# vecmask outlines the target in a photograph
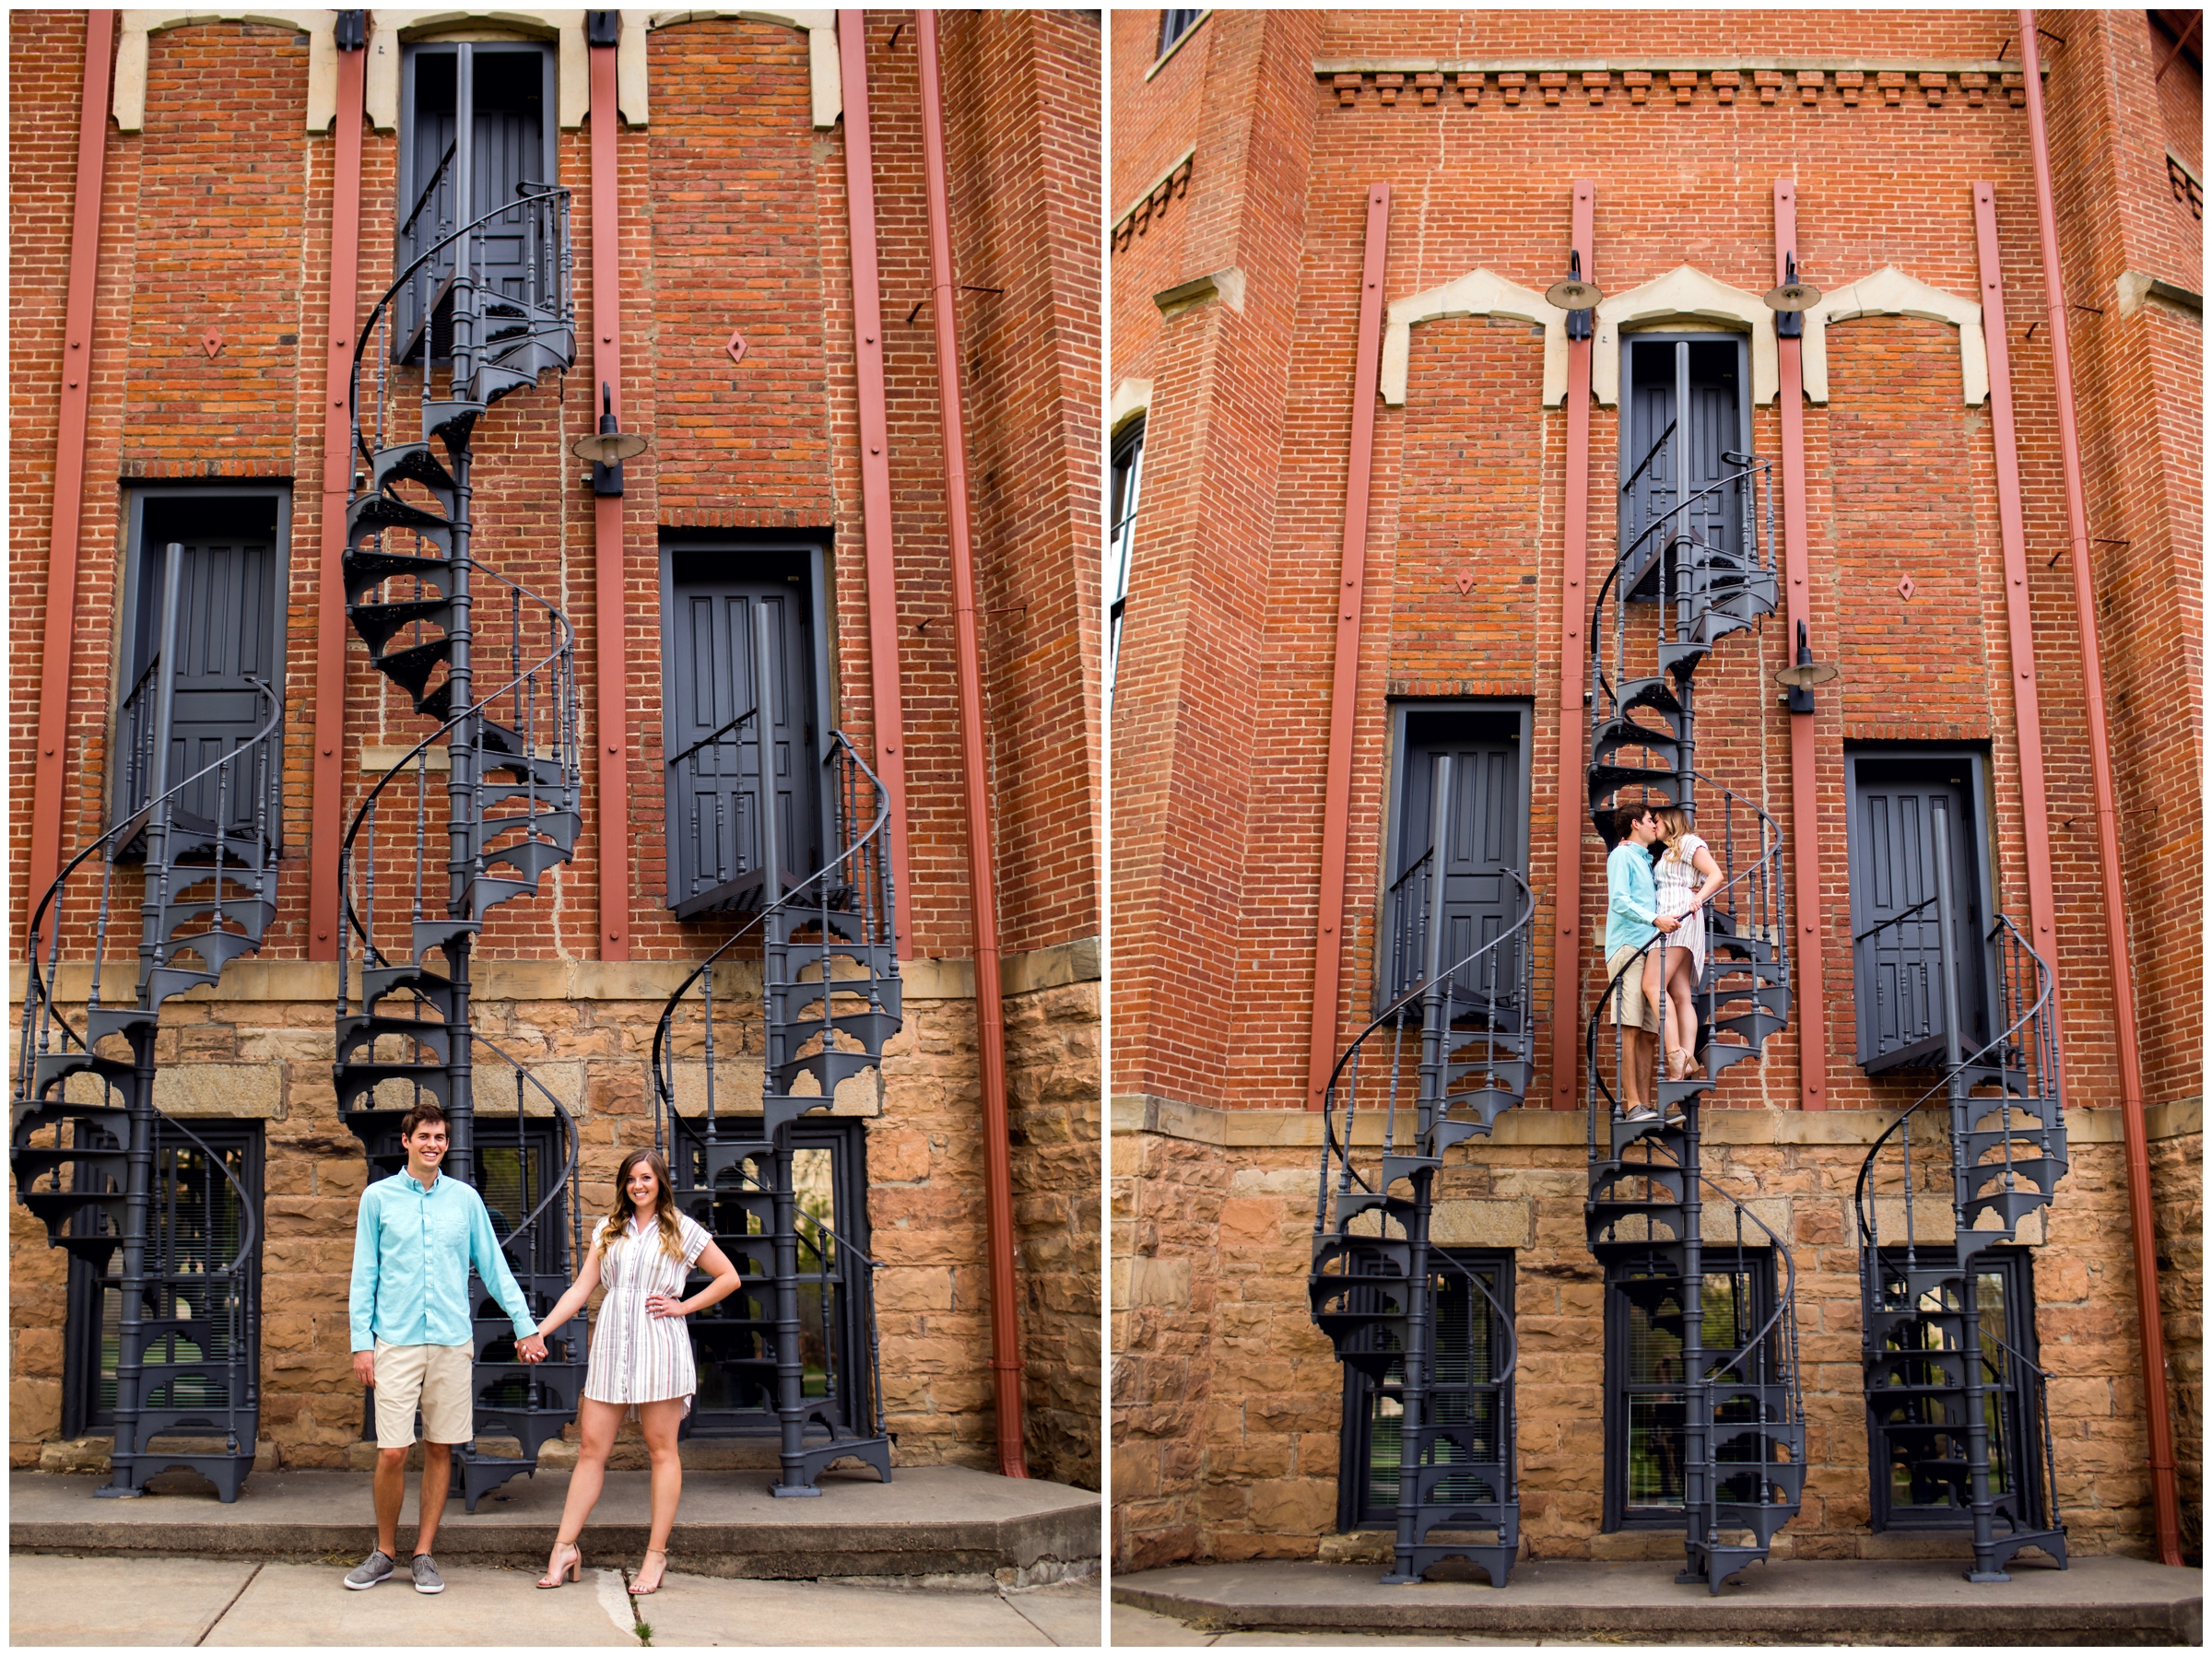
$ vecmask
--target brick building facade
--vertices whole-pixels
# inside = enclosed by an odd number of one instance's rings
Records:
[[[275,909],[258,950],[160,1012],[157,1103],[250,1166],[260,1211],[260,1464],[362,1464],[362,1402],[347,1372],[347,1279],[365,1159],[333,1096],[333,1004],[341,992],[335,848],[376,781],[430,733],[346,625],[327,516],[347,510],[347,469],[328,452],[355,341],[333,335],[334,219],[359,235],[354,317],[364,319],[402,266],[413,199],[438,180],[433,85],[473,62],[477,180],[566,187],[574,319],[570,370],[500,400],[474,434],[474,556],[550,601],[572,626],[582,748],[580,833],[532,897],[492,910],[474,942],[477,1031],[478,1112],[514,1108],[528,1071],[533,1120],[565,1109],[582,1146],[571,1203],[605,1213],[621,1155],[653,1139],[655,1020],[695,967],[745,921],[744,903],[679,916],[685,886],[667,758],[685,745],[663,702],[712,664],[664,605],[688,581],[749,581],[760,613],[785,586],[809,742],[842,730],[862,760],[904,776],[894,840],[903,1024],[809,1131],[837,1226],[875,1257],[884,1411],[900,1463],[994,1464],[984,1119],[978,1099],[975,940],[924,161],[915,15],[707,11],[667,13],[124,14],[112,44],[89,52],[86,13],[21,12],[11,18],[13,424],[25,461],[10,510],[13,989],[19,1006],[34,838],[51,834],[65,863],[117,818],[118,711],[140,666],[159,540],[213,534],[191,515],[226,500],[275,515],[265,665],[284,697]],[[1099,440],[1098,24],[1070,13],[948,17],[941,71],[1003,992],[1018,1333],[1031,1474],[1098,1486],[1100,765],[1093,472]],[[68,1466],[106,1455],[98,1285],[14,1207],[11,1463]],[[759,944],[741,945],[715,976],[728,1026],[721,1109],[761,1086]],[[873,110],[873,205],[863,340],[846,163],[854,108]],[[622,429],[651,440],[610,497],[570,451],[611,401]],[[87,910],[65,917],[55,985],[61,1015],[79,1016],[90,969]],[[696,1455],[759,1464],[741,1422],[690,1436]],[[704,1075],[695,1032],[676,1068],[687,1110]],[[71,277],[88,284],[88,331],[70,334]],[[477,606],[485,638],[504,623],[504,587]],[[66,565],[74,590],[57,627],[48,582]],[[79,181],[88,154],[101,177],[88,225]],[[36,725],[61,751],[42,768],[27,735]],[[336,199],[344,165],[358,165],[358,201]],[[880,713],[887,684],[903,695],[898,725]],[[56,473],[75,490],[56,534]]]
[[[2010,917],[2053,969],[2070,1169],[2006,1253],[2009,1324],[2046,1373],[2057,1513],[2075,1551],[2153,1552],[2154,1504],[2130,1203],[2148,1220],[2185,1549],[2194,1555],[2200,1480],[2201,68],[2184,14],[2044,13],[2041,56],[2089,545],[2070,523],[2019,22],[2015,13],[1216,13],[1113,16],[1111,429],[1126,591],[1112,569],[1112,1323],[1116,1567],[1266,1556],[1389,1560],[1398,1469],[1375,1435],[1396,1404],[1337,1360],[1309,1304],[1329,1066],[1391,997],[1392,902],[1430,834],[1409,778],[1453,741],[1503,766],[1501,867],[1528,880],[1533,1075],[1490,1133],[1451,1148],[1434,1177],[1433,1241],[1511,1289],[1522,1542],[1534,1556],[1679,1556],[1681,1510],[1631,1483],[1653,1474],[1627,1422],[1630,1321],[1585,1235],[1585,1025],[1604,991],[1605,850],[1584,812],[1587,622],[1665,424],[1638,399],[1676,393],[1654,351],[1721,352],[1704,385],[1762,460],[1774,613],[1714,647],[1699,680],[1697,769],[1770,812],[1782,835],[1795,1004],[1759,1056],[1719,1075],[1702,1112],[1709,1201],[1771,1222],[1793,1258],[1806,1485],[1775,1556],[1965,1556],[1959,1510],[1872,1467],[1854,1186],[1873,1145],[1933,1076],[1872,1062],[1861,934],[1881,916],[1865,824],[1883,769],[1950,761],[1978,926]],[[2120,887],[2105,882],[2078,592],[2095,592]],[[2107,910],[2124,916],[2141,1096],[2128,1098]],[[1823,297],[1791,340],[1768,304],[1792,232],[1798,270]],[[1571,247],[1603,294],[1587,346],[1545,291],[1569,274]],[[1796,714],[1772,676],[1794,660],[1798,615],[1811,659],[1841,668]],[[2139,1107],[2148,1149],[2131,1172],[2123,1117]]]

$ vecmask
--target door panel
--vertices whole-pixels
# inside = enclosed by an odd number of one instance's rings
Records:
[[[1657,570],[1666,545],[1686,533],[1705,546],[1731,554],[1742,551],[1743,485],[1723,482],[1741,468],[1724,458],[1747,444],[1742,394],[1744,344],[1735,336],[1660,335],[1625,339],[1620,547],[1637,546],[1622,581],[1630,597],[1651,602],[1659,598]],[[1684,501],[1681,514],[1662,523]]]
[[[1947,1045],[1941,964],[1944,927],[1949,930],[1961,1024],[1961,1051],[1971,1053],[1991,1039],[1984,964],[1981,840],[1971,793],[1972,769],[1964,756],[1919,759],[1861,758],[1854,767],[1851,805],[1851,904],[1859,1063],[1870,1071],[1940,1063]],[[1951,909],[1946,916],[1939,906],[1935,868],[1936,820],[1945,819],[1950,852]]]
[[[1430,714],[1408,717],[1400,840],[1401,872],[1415,865],[1429,849],[1436,774],[1443,758],[1451,760],[1451,798],[1446,825],[1441,910],[1444,965],[1464,960],[1514,924],[1520,907],[1518,887],[1506,871],[1521,869],[1524,856],[1525,808],[1522,794],[1520,743],[1498,730],[1514,716]],[[1467,1001],[1506,992],[1517,981],[1517,943],[1456,975],[1453,998]],[[1425,967],[1410,948],[1403,950],[1394,993],[1418,981]],[[1410,944],[1418,927],[1400,926]]]
[[[770,755],[782,887],[786,890],[821,865],[810,605],[804,584],[783,581],[712,578],[694,570],[673,583],[666,739],[673,757],[668,787],[671,905],[680,914],[731,904],[759,887],[766,856],[760,821],[759,753],[764,732]],[[779,658],[767,664],[767,708],[750,722],[715,737],[715,731],[756,704],[756,613],[766,605]],[[683,561],[696,566],[712,555],[695,555]]]
[[[214,497],[196,500],[167,499],[146,501],[141,527],[133,665],[134,682],[119,717],[116,797],[120,817],[152,796],[153,748],[168,543],[182,545],[168,781],[172,786],[232,752],[250,738],[267,717],[268,703],[249,679],[259,679],[279,697],[277,501]],[[219,809],[234,833],[252,829],[257,806],[252,776],[205,777],[178,798],[178,822],[190,828],[210,828]],[[279,778],[265,774],[259,780],[273,795]]]

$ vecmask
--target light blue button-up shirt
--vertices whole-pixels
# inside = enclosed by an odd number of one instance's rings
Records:
[[[1657,901],[1655,877],[1649,850],[1625,839],[1611,852],[1606,863],[1608,900],[1605,949],[1608,957],[1621,948],[1639,948],[1656,935],[1655,921]]]
[[[525,1300],[499,1246],[486,1206],[475,1188],[442,1174],[428,1188],[404,1170],[367,1187],[359,1204],[350,1294],[351,1350],[372,1350],[377,1339],[397,1345],[470,1344],[473,1334],[467,1284],[471,1263],[522,1338],[537,1332]]]

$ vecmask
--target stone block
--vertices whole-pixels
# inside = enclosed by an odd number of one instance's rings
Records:
[[[1253,1530],[1265,1533],[1317,1535],[1335,1530],[1336,1493],[1333,1480],[1297,1478],[1257,1481],[1247,1486],[1245,1508]]]
[[[202,1116],[269,1119],[281,1116],[283,1070],[275,1062],[251,1063],[182,1063],[161,1069],[155,1078],[154,1103],[165,1112],[184,1117]]]
[[[1112,1261],[1112,1302],[1118,1310],[1145,1306],[1183,1309],[1191,1305],[1192,1263],[1187,1260],[1163,1260],[1152,1256]]]
[[[1430,1233],[1432,1243],[1447,1247],[1512,1249],[1527,1246],[1532,1224],[1532,1204],[1525,1200],[1505,1199],[1488,1200],[1453,1198],[1437,1202],[1432,1208]]]

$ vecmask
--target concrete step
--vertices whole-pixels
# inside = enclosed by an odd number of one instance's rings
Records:
[[[902,1468],[887,1486],[870,1471],[834,1471],[823,1476],[820,1499],[780,1501],[769,1495],[769,1477],[759,1472],[695,1472],[688,1474],[672,1543],[693,1572],[732,1578],[800,1580],[875,1578],[900,1583],[1025,1586],[1096,1569],[1100,1554],[1101,1506],[1098,1494],[1041,1480],[1011,1480],[967,1467]],[[251,1475],[236,1503],[223,1506],[202,1481],[173,1473],[156,1479],[154,1492],[133,1500],[96,1500],[97,1478],[18,1471],[10,1474],[10,1551],[305,1560],[366,1551],[373,1540],[370,1476],[360,1472],[288,1470]],[[566,1472],[540,1472],[486,1497],[473,1516],[450,1500],[434,1544],[441,1563],[541,1568],[555,1537],[569,1479]],[[611,1471],[586,1534],[599,1555],[641,1556],[649,1531],[649,1474]],[[404,1552],[412,1548],[417,1480],[411,1476],[398,1538]]]
[[[1285,1561],[1171,1567],[1112,1577],[1112,1601],[1207,1629],[1378,1635],[1482,1636],[1526,1640],[1564,1637],[1626,1637],[1640,1642],[2081,1644],[2201,1644],[2201,1571],[2117,1556],[2078,1558],[2064,1572],[2030,1554],[2015,1561],[2009,1584],[1971,1585],[1955,1560],[1773,1560],[1748,1568],[1717,1596],[1674,1580],[1681,1557],[1678,1542],[1672,1561],[1527,1560],[1514,1566],[1508,1589],[1492,1589],[1473,1570],[1464,1579],[1388,1587],[1375,1567]]]

